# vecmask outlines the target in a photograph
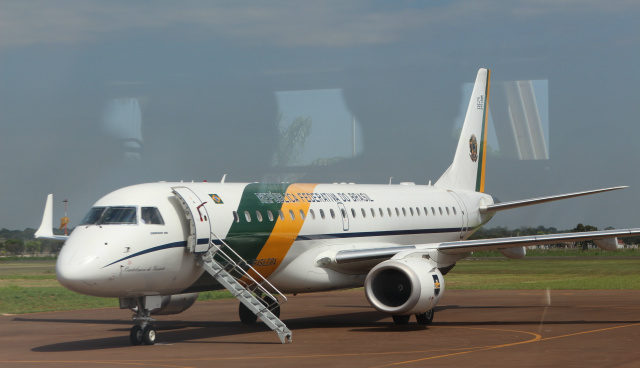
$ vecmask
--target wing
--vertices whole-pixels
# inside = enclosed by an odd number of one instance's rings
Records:
[[[441,243],[398,246],[352,250],[344,250],[337,252],[333,262],[338,269],[351,270],[361,270],[393,257],[400,252],[409,253],[423,252],[436,250],[448,255],[464,255],[470,252],[484,250],[502,250],[519,247],[538,245],[592,240],[600,247],[609,250],[613,249],[617,242],[617,237],[626,237],[640,235],[640,228],[629,229],[609,230],[587,232],[552,234],[503,238],[458,241]]]
[[[447,254],[456,254],[484,250],[494,250],[505,249],[524,246],[529,246],[593,240],[600,246],[606,248],[606,244],[610,243],[618,237],[626,237],[640,235],[640,228],[634,229],[607,230],[587,232],[552,234],[503,238],[458,241],[441,243],[437,247],[437,249]]]

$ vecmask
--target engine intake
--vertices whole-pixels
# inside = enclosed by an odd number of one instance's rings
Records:
[[[365,281],[365,294],[370,304],[379,311],[394,315],[402,315],[419,314],[433,309],[440,299],[444,290],[444,279],[440,271],[432,266],[428,261],[421,258],[407,258],[381,262],[369,272]]]

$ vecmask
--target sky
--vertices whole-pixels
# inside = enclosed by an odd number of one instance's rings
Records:
[[[155,181],[219,181],[225,173],[228,181],[248,182],[270,180],[285,172],[293,172],[304,181],[374,183],[412,181],[421,184],[435,182],[450,164],[456,145],[456,118],[468,99],[462,86],[473,81],[479,67],[492,69],[492,113],[500,150],[488,158],[486,191],[503,201],[515,200],[620,185],[631,186],[625,190],[498,213],[488,226],[552,226],[565,230],[579,223],[620,228],[640,226],[639,114],[640,4],[636,1],[348,1],[301,2],[297,1],[20,1],[0,2],[0,229],[38,228],[47,193],[54,193],[54,218],[63,217],[63,199],[69,199],[70,226],[79,223],[92,204],[108,192],[127,185]],[[500,82],[542,80],[549,160],[521,160],[509,153],[508,110],[500,100]],[[273,167],[281,116],[313,118],[305,159],[299,167]],[[315,158],[343,157],[327,166],[303,166]],[[349,125],[355,118],[357,156],[352,155]]]

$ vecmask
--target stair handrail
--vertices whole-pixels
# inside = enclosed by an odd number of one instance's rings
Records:
[[[213,231],[210,233],[225,247],[233,253],[237,259],[242,261],[250,270],[263,281],[259,282],[253,277],[242,267],[227,254],[222,249],[222,247],[215,243],[211,239],[210,243],[209,250],[213,247],[217,248],[216,255],[219,251],[228,262],[232,264],[234,268],[239,268],[241,275],[247,278],[262,292],[270,296],[277,301],[273,296],[271,292],[265,288],[263,284],[267,284],[267,286],[285,300],[281,304],[287,301],[286,296],[281,292],[261,274],[244,259]]]

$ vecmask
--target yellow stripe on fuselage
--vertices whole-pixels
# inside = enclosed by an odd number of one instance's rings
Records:
[[[284,221],[278,216],[272,232],[259,254],[256,258],[258,263],[254,267],[262,276],[267,277],[273,273],[281,263],[296,239],[304,223],[304,219],[301,218],[300,211],[304,213],[306,219],[308,212],[311,203],[306,201],[283,203],[281,210],[284,215]],[[312,193],[318,184],[293,184],[288,187],[287,192],[292,194],[301,193]],[[264,266],[259,266],[260,260],[275,260]],[[290,211],[293,211],[296,220],[291,220]]]

